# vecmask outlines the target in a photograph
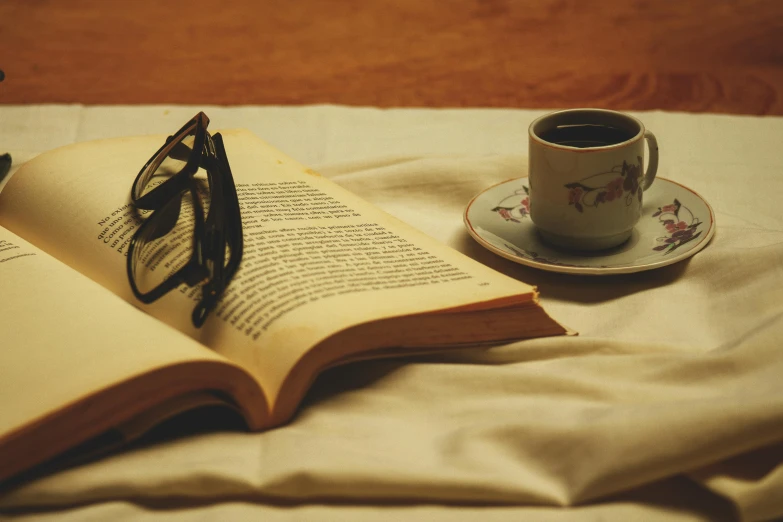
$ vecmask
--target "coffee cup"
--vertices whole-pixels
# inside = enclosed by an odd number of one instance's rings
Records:
[[[530,216],[542,238],[556,247],[580,250],[600,250],[617,246],[628,240],[642,213],[643,192],[654,182],[658,163],[658,149],[656,137],[636,118],[616,111],[597,109],[572,109],[551,113],[534,120],[529,128],[529,162]],[[644,172],[645,140],[649,149],[649,159],[646,172]]]

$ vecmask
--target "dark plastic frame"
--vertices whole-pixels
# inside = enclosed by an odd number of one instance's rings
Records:
[[[241,261],[243,246],[241,215],[236,189],[222,138],[218,132],[213,137],[206,131],[210,119],[201,111],[176,133],[168,138],[164,144],[141,169],[132,186],[131,201],[137,209],[152,211],[133,236],[129,245],[126,269],[131,288],[135,296],[144,303],[152,303],[182,283],[193,286],[205,280],[201,298],[194,309],[191,318],[196,327],[202,326],[208,314],[215,306],[238,269]],[[190,192],[194,202],[195,227],[193,241],[194,251],[187,263],[159,285],[148,292],[142,293],[134,282],[133,271],[138,244],[148,229],[154,224],[159,225],[160,219],[155,217],[167,214],[159,211],[169,205],[180,205],[181,196],[186,191]],[[183,168],[159,186],[143,195],[143,190],[157,168],[179,142],[193,131],[194,135],[194,146]],[[205,219],[203,209],[194,177],[200,167],[206,170],[210,193],[209,211]],[[227,263],[225,259],[225,246],[229,246],[230,256]]]

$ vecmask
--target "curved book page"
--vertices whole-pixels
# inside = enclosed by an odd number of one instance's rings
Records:
[[[246,371],[196,342],[136,309],[95,283],[4,228],[0,227],[0,365],[3,373],[0,382],[0,482],[87,440],[105,437],[112,430],[121,443],[147,431],[141,421],[143,415],[147,428],[180,411],[219,400],[231,407],[239,408],[250,426],[257,428],[268,423],[267,404],[259,386]]]

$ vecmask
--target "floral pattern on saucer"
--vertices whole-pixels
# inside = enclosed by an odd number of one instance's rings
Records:
[[[696,239],[702,234],[700,230],[697,234],[696,230],[702,223],[687,207],[683,206],[679,200],[675,198],[673,203],[659,208],[651,217],[657,218],[664,226],[669,235],[657,238],[657,242],[662,243],[652,249],[658,251],[663,251],[664,255],[668,254],[685,244]]]
[[[704,248],[714,234],[715,227],[714,214],[708,203],[693,190],[659,176],[653,185],[643,194],[643,214],[630,239],[622,245],[605,251],[586,253],[558,249],[542,240],[529,216],[530,202],[527,178],[510,180],[487,189],[474,197],[465,210],[464,221],[469,234],[482,246],[496,254],[518,263],[543,270],[555,272],[586,275],[605,275],[638,272],[666,266],[688,258]]]
[[[529,190],[527,186],[523,185],[521,189],[517,189],[512,195],[504,198],[491,210],[497,212],[501,217],[507,221],[518,223],[529,216],[530,211]]]

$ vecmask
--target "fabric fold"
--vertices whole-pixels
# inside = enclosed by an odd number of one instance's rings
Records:
[[[137,517],[210,518],[330,519],[515,520],[526,517],[544,520],[673,520],[768,519],[783,516],[779,492],[783,486],[783,228],[778,199],[783,190],[778,139],[783,119],[661,113],[636,113],[660,137],[660,174],[698,191],[714,208],[718,231],[707,248],[686,261],[654,271],[599,278],[546,273],[512,263],[484,250],[463,231],[462,211],[472,196],[490,185],[527,174],[525,128],[541,111],[487,110],[388,110],[318,106],[291,108],[221,108],[209,113],[216,127],[247,126],[289,154],[400,219],[489,266],[538,287],[544,307],[554,317],[580,333],[579,337],[540,339],[432,356],[356,363],[327,371],[318,379],[292,423],[265,433],[217,432],[176,438],[133,448],[89,464],[45,476],[0,494],[0,511],[14,512],[24,519]],[[193,107],[87,107],[75,135],[79,139],[166,126]],[[13,146],[34,151],[36,134],[48,132],[33,109],[0,107],[0,117],[15,119],[22,130]],[[51,108],[66,121],[75,121],[74,109]]]

